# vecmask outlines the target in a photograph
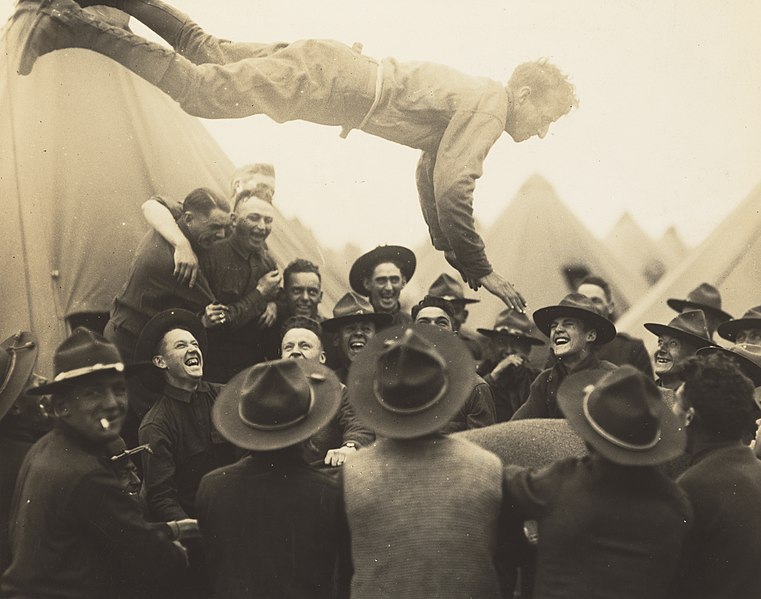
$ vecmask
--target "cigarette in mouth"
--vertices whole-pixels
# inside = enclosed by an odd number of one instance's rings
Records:
[[[109,430],[110,428],[110,423],[107,418],[104,418],[100,419],[99,423],[103,430]]]

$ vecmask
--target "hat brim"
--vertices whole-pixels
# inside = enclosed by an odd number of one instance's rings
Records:
[[[750,379],[755,387],[761,386],[761,366],[760,366],[745,356],[741,354],[719,346],[707,346],[709,347],[700,348],[696,354],[703,355],[717,353],[721,353],[735,359],[739,365],[742,372]]]
[[[19,351],[14,351],[15,357],[15,362],[9,376],[8,380],[0,394],[0,420],[4,417],[14,404],[23,391],[32,373],[37,360],[39,345],[36,337],[33,333],[22,331],[17,335],[13,335],[4,340],[0,345],[0,351],[6,351],[12,347],[17,347],[27,344],[32,344]]]
[[[198,342],[202,356],[206,357],[207,341],[207,334],[205,328],[198,317],[191,312],[183,309],[171,309],[160,312],[150,319],[143,328],[136,344],[133,358],[135,362],[151,362],[156,353],[156,349],[166,333],[174,329],[181,329],[190,332]],[[164,370],[155,366],[140,373],[140,383],[149,390],[161,392],[165,383]]]
[[[666,335],[686,340],[692,344],[697,346],[698,349],[709,346],[714,344],[712,340],[682,330],[674,327],[657,323],[645,323],[643,326],[650,332],[657,336]]]
[[[149,371],[154,369],[152,363],[146,362],[123,365],[121,369],[116,366],[112,366],[108,368],[94,368],[77,376],[35,387],[26,392],[30,395],[38,396],[51,394],[62,389],[81,383],[83,379],[105,373],[117,373],[129,377]]]
[[[239,373],[225,385],[216,400],[212,412],[212,420],[219,433],[233,444],[241,448],[258,451],[268,451],[293,446],[311,437],[318,431],[328,425],[337,412],[341,402],[341,383],[331,370],[315,362],[304,360],[299,362],[307,374],[318,375],[319,380],[310,380],[309,384],[314,394],[314,400],[310,410],[305,418],[292,426],[279,430],[266,430],[256,429],[245,423],[241,418],[239,411],[240,391],[250,368]]]
[[[761,329],[761,318],[741,318],[739,319],[734,319],[719,325],[717,329],[718,334],[723,338],[730,341],[735,342],[737,334],[742,330],[749,329]]]
[[[677,419],[665,402],[660,401],[656,404],[660,423],[661,438],[654,447],[644,450],[628,450],[609,441],[596,432],[583,413],[583,401],[588,385],[595,385],[600,378],[611,371],[597,369],[580,372],[570,376],[565,380],[558,390],[557,396],[559,408],[578,435],[601,455],[610,461],[624,466],[655,466],[671,461],[684,453],[686,446],[686,435],[684,429],[680,427]]]
[[[732,316],[723,310],[707,305],[693,302],[683,299],[678,299],[672,298],[666,300],[667,305],[674,310],[679,313],[683,312],[685,308],[701,310],[705,312],[709,312],[725,320],[731,320]]]
[[[366,313],[342,316],[325,320],[321,323],[322,331],[330,333],[335,333],[343,326],[352,322],[361,321],[367,321],[374,322],[377,328],[385,327],[391,324],[393,320],[393,315],[386,313],[380,313],[368,312]]]
[[[595,328],[597,335],[593,345],[602,345],[611,341],[615,338],[617,332],[614,324],[609,320],[593,311],[571,306],[554,305],[538,309],[533,314],[533,319],[539,330],[549,338],[551,323],[557,318],[563,316],[577,318],[587,323],[590,328]]]
[[[391,245],[389,246],[380,246],[360,256],[353,264],[350,270],[349,277],[350,286],[357,294],[367,297],[369,293],[364,286],[364,280],[370,277],[375,266],[380,263],[391,262],[398,265],[403,276],[409,281],[414,274],[416,267],[416,258],[414,253],[407,247]]]
[[[494,329],[488,329],[476,328],[477,332],[484,336],[491,338],[505,337],[509,337],[520,340],[529,342],[532,345],[538,346],[539,345],[545,345],[545,342],[532,336],[512,333],[501,331]]]
[[[354,360],[349,371],[348,382],[349,398],[357,416],[366,426],[380,435],[390,438],[404,439],[420,437],[440,430],[456,415],[474,389],[476,382],[475,363],[467,346],[452,333],[432,325],[414,324],[410,325],[397,325],[376,334]],[[374,387],[378,354],[386,348],[386,342],[400,339],[409,327],[433,346],[442,357],[447,366],[448,388],[440,400],[425,410],[412,414],[400,414],[387,409],[377,399]]]

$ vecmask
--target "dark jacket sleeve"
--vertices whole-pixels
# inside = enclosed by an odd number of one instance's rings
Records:
[[[178,580],[186,570],[186,558],[184,552],[172,543],[168,535],[169,531],[166,526],[147,523],[140,512],[139,504],[125,492],[113,475],[104,468],[92,472],[82,478],[72,492],[71,505],[87,531],[102,548],[105,555],[113,556],[114,563],[126,580],[134,580],[137,572],[139,577],[152,585],[167,586]]]
[[[447,434],[472,429],[485,427],[495,423],[496,417],[493,398],[489,385],[485,381],[480,380],[476,385],[463,406],[458,413],[447,425],[442,428],[440,432]]]
[[[361,447],[365,447],[373,443],[375,439],[375,435],[373,431],[367,428],[357,417],[353,410],[348,398],[348,392],[345,386],[342,386],[341,399],[341,403],[339,408],[338,417],[342,435],[342,443],[349,441],[354,441]]]
[[[566,479],[573,471],[577,461],[574,457],[550,465],[544,468],[536,470],[515,465],[506,465],[505,470],[504,489],[507,495],[506,500],[512,504],[523,519],[540,519],[545,515]]]
[[[163,521],[178,520],[188,518],[187,514],[180,504],[178,497],[178,489],[175,477],[176,467],[172,448],[173,444],[169,438],[167,432],[153,423],[149,423],[139,427],[139,440],[141,444],[149,444],[153,453],[143,452],[144,485],[149,513],[153,519]]]
[[[546,403],[547,385],[546,370],[539,374],[531,385],[528,397],[524,404],[514,413],[511,420],[516,420],[534,418],[545,418],[549,417]]]
[[[651,378],[654,378],[653,368],[648,353],[642,340],[638,339],[634,339],[633,342],[631,360],[631,364]]]

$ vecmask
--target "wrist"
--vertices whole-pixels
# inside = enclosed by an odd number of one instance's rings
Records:
[[[360,449],[359,448],[359,444],[354,441],[350,440],[343,443],[342,448],[348,448],[356,450]]]

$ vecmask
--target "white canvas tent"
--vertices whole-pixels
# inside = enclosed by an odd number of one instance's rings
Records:
[[[642,277],[648,286],[654,284],[664,273],[667,267],[656,244],[642,229],[629,213],[625,212],[604,239],[604,244],[611,252],[613,256],[631,272],[633,276]]]
[[[643,338],[651,350],[655,344],[655,337],[647,333],[642,326],[645,322],[668,323],[676,314],[665,304],[668,298],[683,298],[703,281],[716,286],[721,292],[723,309],[736,317],[740,317],[747,309],[761,303],[761,183],[748,196],[713,232],[703,243],[691,252],[678,268],[669,273],[623,316],[618,323],[619,329]]]
[[[488,256],[497,272],[506,277],[524,296],[529,304],[529,313],[542,306],[555,303],[572,290],[574,280],[586,274],[597,274],[610,282],[614,292],[614,298],[619,308],[626,309],[646,291],[644,282],[627,274],[625,270],[561,201],[552,187],[542,176],[534,175],[526,181],[514,198],[484,236]],[[468,294],[482,301],[469,307],[471,313],[470,328],[492,326],[496,315],[504,308],[504,304],[483,290],[476,295],[471,290]],[[442,257],[435,255],[430,258],[423,256],[419,270],[421,283],[429,285],[432,279],[443,270],[457,277],[450,267],[443,269]]]

